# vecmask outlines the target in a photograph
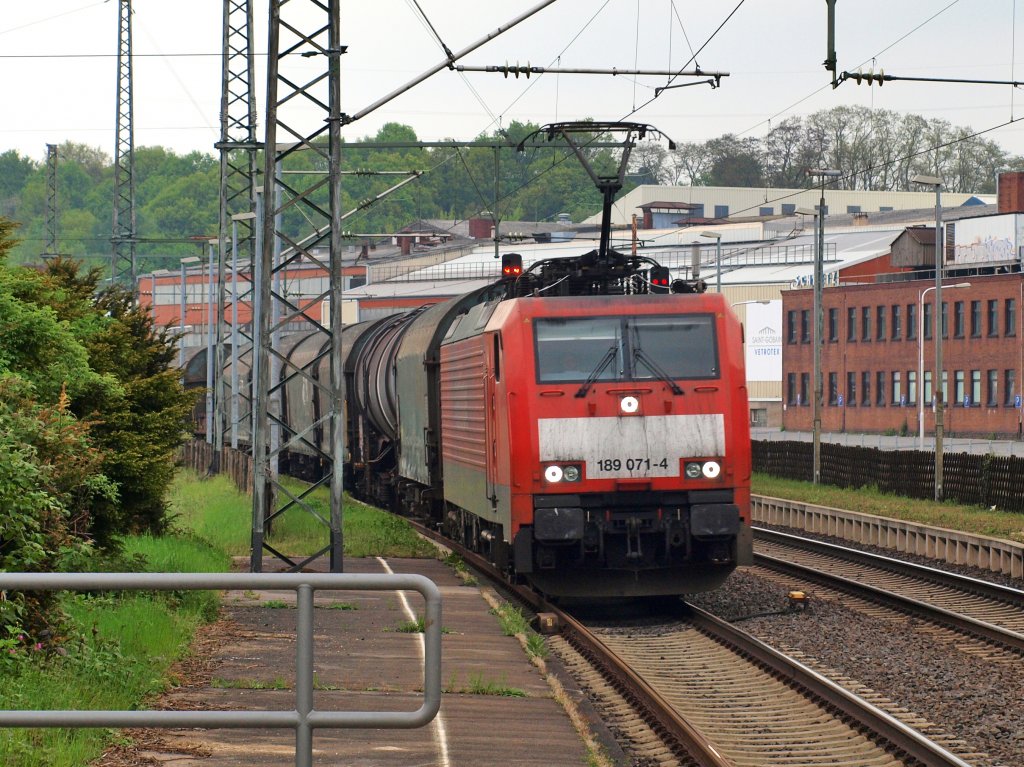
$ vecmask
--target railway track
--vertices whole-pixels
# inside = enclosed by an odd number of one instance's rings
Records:
[[[588,668],[576,670],[583,674],[599,674],[600,681],[587,685],[592,688],[603,687],[617,713],[616,729],[626,733],[642,731],[659,764],[710,767],[772,767],[776,765],[831,765],[835,767],[969,767],[967,763],[905,724],[795,660],[785,656],[737,628],[679,600],[653,626],[649,619],[627,626],[593,626],[545,602],[533,591],[509,586],[481,557],[454,547],[465,560],[546,616],[575,655],[585,660]],[[419,531],[451,549],[452,543],[421,527]],[[661,745],[650,745],[652,736],[660,739]]]
[[[785,573],[901,612],[910,614],[1024,656],[1024,591],[904,561],[761,528],[755,528],[755,563],[772,571]]]

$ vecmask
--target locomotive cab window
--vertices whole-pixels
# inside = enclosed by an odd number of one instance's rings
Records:
[[[717,378],[719,374],[714,319],[709,313],[696,315],[578,318],[539,318],[534,322],[538,382],[543,383],[601,381],[655,380],[666,376],[672,379],[700,379]]]

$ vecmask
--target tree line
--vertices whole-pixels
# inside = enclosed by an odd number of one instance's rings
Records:
[[[1004,151],[996,142],[974,134],[972,128],[956,126],[947,121],[859,106],[841,106],[802,117],[789,117],[772,127],[763,138],[741,138],[730,133],[704,142],[679,144],[674,152],[655,144],[644,144],[635,154],[636,172],[648,183],[675,185],[805,188],[810,185],[804,171],[808,168],[842,169],[844,176],[834,187],[849,190],[912,191],[909,179],[918,173],[942,178],[947,192],[995,193],[997,172],[1024,168],[1024,158]]]
[[[947,191],[993,193],[997,171],[1024,167],[1024,158],[1008,153],[991,140],[943,120],[863,107],[842,106],[778,122],[761,139],[728,134],[702,142],[681,143],[674,151],[654,142],[641,142],[633,152],[623,192],[639,184],[738,186],[804,188],[811,185],[804,172],[807,167],[837,168],[846,172],[837,188],[872,190],[909,190],[909,178],[918,173],[943,177]],[[360,173],[343,177],[342,211],[355,211],[343,224],[348,233],[388,235],[421,219],[463,220],[482,215],[503,220],[549,221],[566,212],[577,222],[600,211],[602,197],[570,150],[556,140],[544,148],[515,152],[514,145],[540,126],[516,122],[476,139],[503,145],[500,150],[478,147],[382,148],[376,144],[416,142],[412,127],[391,122],[372,135],[349,141],[343,150],[342,170]],[[176,267],[180,256],[202,255],[207,240],[217,236],[219,197],[219,161],[211,154],[196,152],[180,155],[161,147],[139,147],[135,152],[137,228],[138,272]],[[107,269],[110,258],[113,170],[110,157],[97,148],[67,142],[57,148],[58,243],[61,252]],[[0,154],[0,215],[20,223],[11,257],[13,263],[37,262],[45,243],[46,166],[12,150]],[[323,152],[296,152],[288,158],[285,170],[296,174],[295,187],[310,186],[327,170]],[[364,171],[423,172],[421,177],[368,207],[362,204],[397,182],[398,176],[372,176]],[[310,213],[294,205],[285,214],[284,229],[298,235],[310,231]],[[588,158],[608,169],[614,167],[615,151],[587,147]],[[316,205],[327,205],[326,184],[313,198]]]

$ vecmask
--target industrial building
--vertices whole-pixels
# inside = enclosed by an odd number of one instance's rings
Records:
[[[894,239],[890,254],[873,274],[827,269],[821,293],[824,330],[821,349],[822,385],[821,430],[932,435],[936,394],[943,392],[945,433],[953,435],[1019,437],[1022,429],[1021,383],[1024,378],[1024,333],[1019,312],[1024,298],[1021,257],[1024,246],[1024,173],[1004,173],[1000,178],[999,206],[995,215],[960,219],[945,226],[941,309],[935,310],[935,228],[924,226],[907,228]],[[783,347],[783,426],[788,430],[811,430],[813,423],[813,286],[782,292],[785,336]],[[944,367],[940,376],[935,375],[935,343],[941,331]]]
[[[690,226],[673,225],[654,228],[617,227],[613,232],[613,247],[623,252],[633,249],[671,268],[674,277],[704,279],[710,291],[722,290],[745,325],[750,415],[753,425],[809,429],[811,340],[803,341],[801,322],[813,326],[810,316],[817,216],[778,214]],[[895,209],[830,213],[825,218],[823,265],[828,309],[835,309],[837,345],[845,345],[847,309],[872,307],[872,333],[877,333],[878,308],[885,302],[886,354],[901,353],[898,371],[902,409],[876,406],[878,369],[833,363],[829,342],[823,348],[836,382],[834,412],[828,415],[827,427],[863,430],[912,430],[916,424],[906,403],[915,359],[913,338],[907,341],[907,306],[914,305],[929,276],[923,268],[933,247],[933,193],[856,193],[862,195],[885,195]],[[597,247],[598,232],[591,224],[572,224],[563,219],[553,223],[504,222],[496,245],[490,220],[415,222],[393,238],[347,247],[344,259],[346,280],[342,310],[345,323],[370,320],[458,295],[499,278],[501,253],[520,252],[527,268],[538,260],[582,254]],[[1011,217],[976,197],[950,195],[942,195],[951,255],[977,271],[988,271],[987,260],[998,251],[1003,269],[1019,271],[1019,261],[1005,258],[1018,247]],[[297,264],[283,276],[280,289],[305,310],[310,321],[326,322],[326,272],[314,264]],[[208,343],[210,276],[208,265],[197,264],[185,269],[186,301],[185,323],[189,346]],[[142,276],[139,281],[140,303],[153,296],[157,324],[179,326],[182,276],[174,271]],[[839,398],[848,403],[846,387],[850,373],[856,373],[858,415],[838,410]],[[963,367],[965,389],[977,370],[986,386],[995,367],[978,364]],[[877,354],[880,347],[874,336],[849,353]],[[1001,301],[998,311],[1005,312],[1008,293],[977,299],[987,313],[990,301]],[[871,406],[862,406],[864,372],[871,373]],[[893,304],[903,307],[896,313],[902,341],[891,340]],[[240,322],[247,322],[246,282],[241,283]],[[835,196],[849,193],[826,190],[826,209],[836,210]],[[886,372],[886,397],[892,396],[894,363]],[[789,316],[795,317],[797,341],[789,344]],[[816,209],[821,190],[802,190]],[[1007,365],[1001,366],[999,392],[1005,392]],[[1010,426],[992,419],[992,431],[1006,432]],[[232,283],[229,275],[227,312],[232,311]],[[658,207],[648,207],[649,223],[664,223],[653,217]],[[875,291],[896,291],[874,301]],[[661,187],[657,196],[667,197],[670,188]],[[965,425],[953,418],[954,430]],[[915,398],[919,376],[913,376]],[[969,301],[963,311],[974,311]]]

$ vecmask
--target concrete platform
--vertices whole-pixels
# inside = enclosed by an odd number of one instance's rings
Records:
[[[317,730],[314,734],[314,765],[376,767],[430,765],[438,767],[588,765],[588,750],[562,705],[555,700],[546,678],[528,659],[516,638],[504,636],[479,587],[465,585],[449,567],[436,560],[406,559],[386,562],[394,572],[423,574],[437,584],[442,594],[442,699],[440,715],[429,726],[413,730]],[[420,706],[423,674],[421,635],[398,630],[412,619],[396,592],[318,592],[315,613],[315,708],[326,710],[414,710]],[[161,698],[158,707],[170,709],[294,709],[294,592],[228,592],[224,600],[225,621],[211,628],[210,635],[184,673],[182,685]],[[171,730],[131,732],[137,746],[119,755],[111,752],[99,765],[165,764],[177,767],[284,767],[294,764],[294,734],[289,730]],[[346,572],[387,572],[381,559],[346,559]],[[414,613],[422,614],[422,599],[412,591],[405,596]],[[520,695],[481,694],[487,689]]]

